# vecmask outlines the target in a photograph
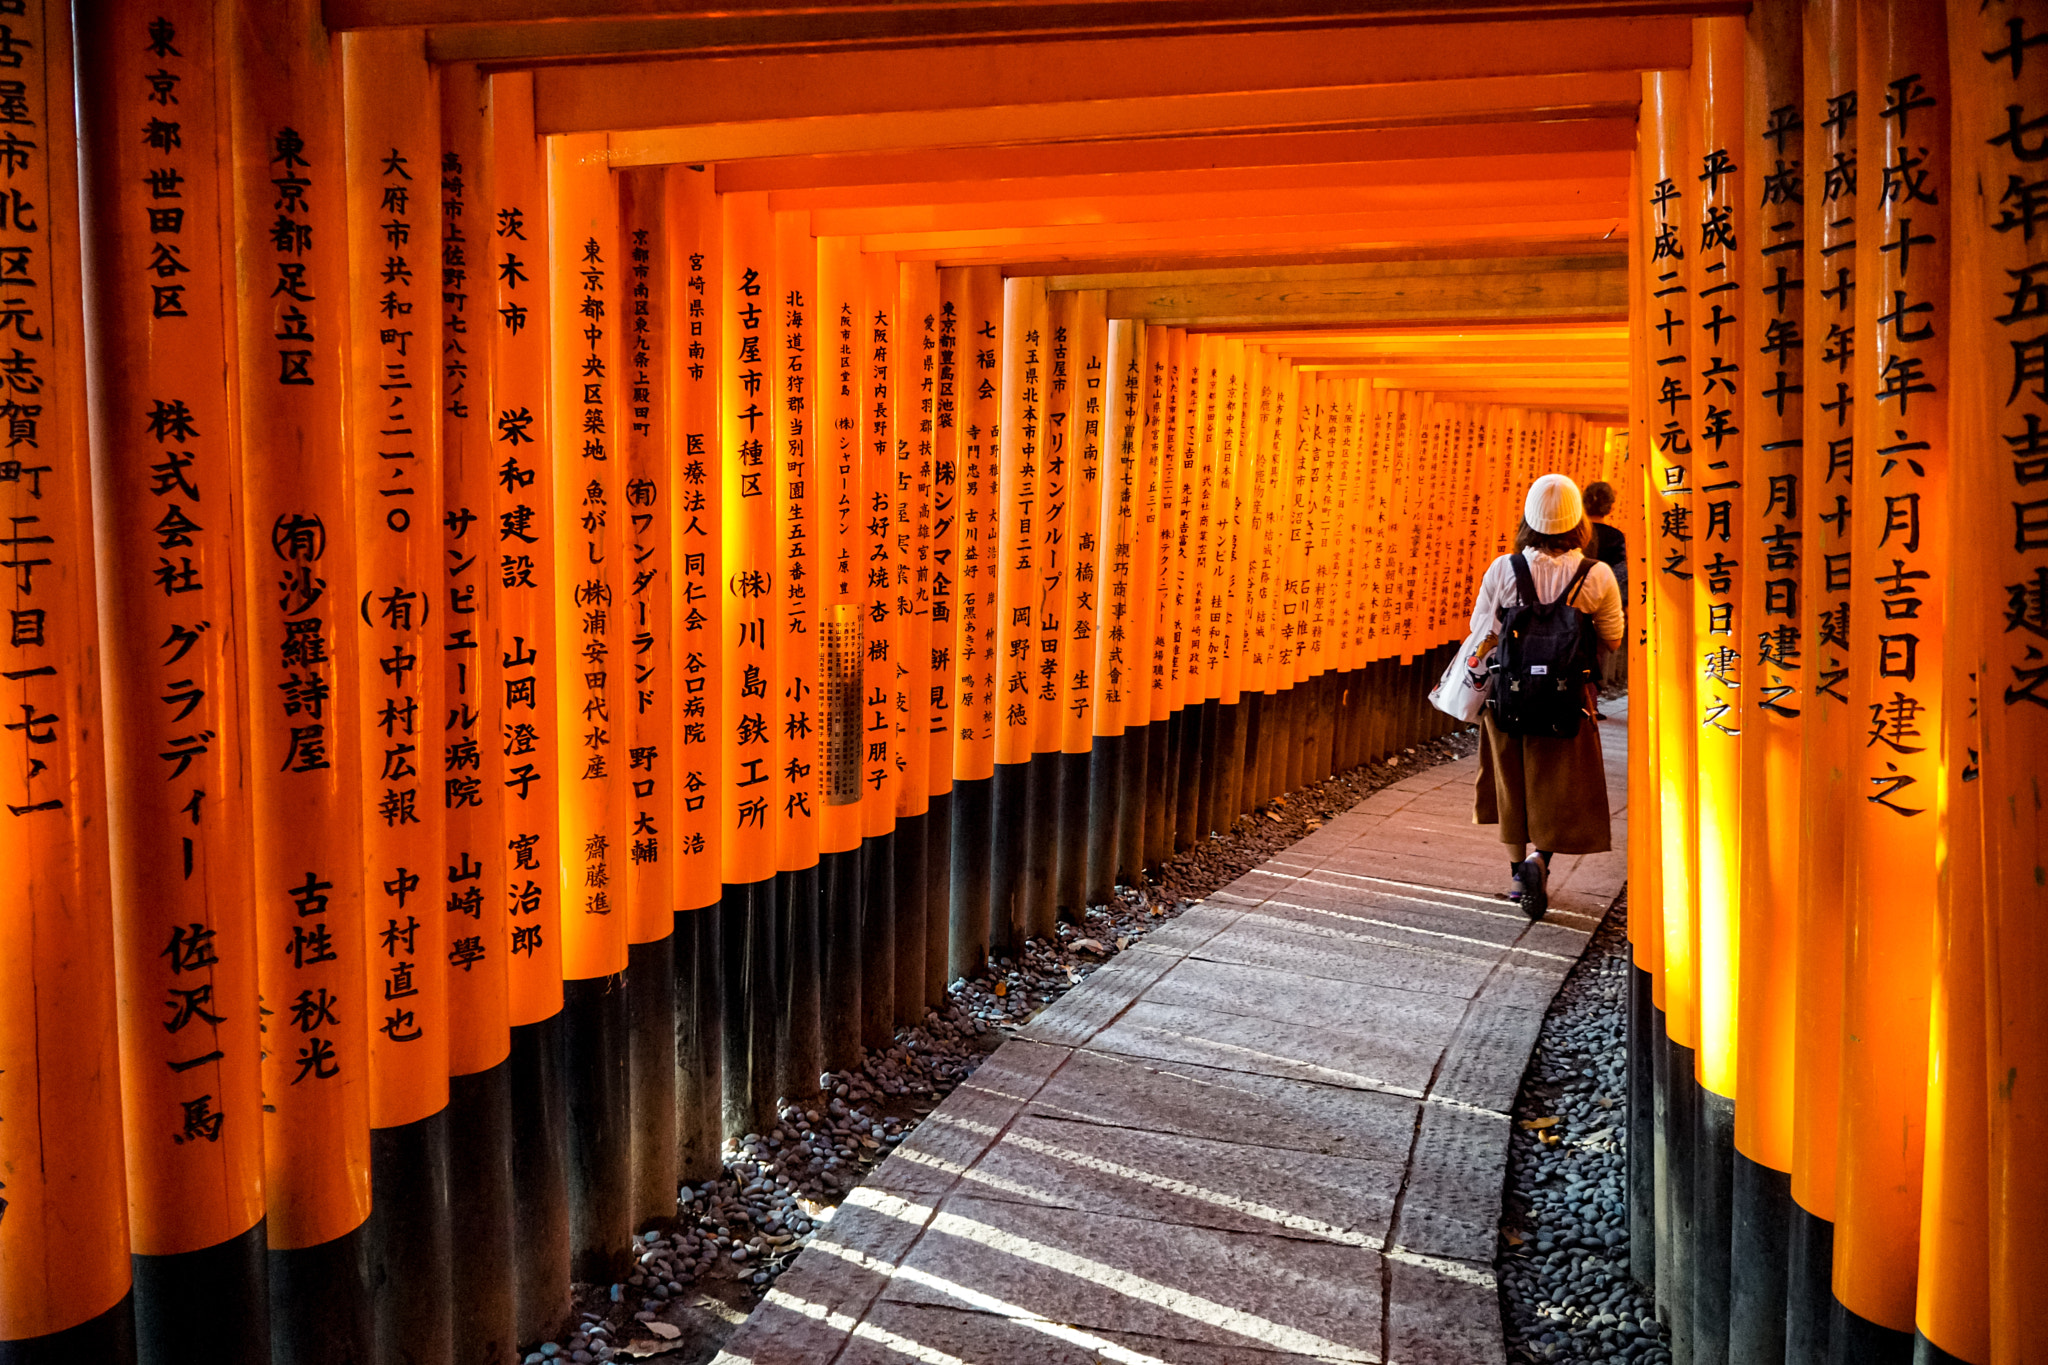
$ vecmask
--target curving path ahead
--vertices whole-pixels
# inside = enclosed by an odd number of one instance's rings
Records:
[[[1603,724],[1617,852],[1555,860],[1550,918],[1536,926],[1494,895],[1506,882],[1506,860],[1491,832],[1468,823],[1475,758],[1428,769],[1373,796],[1131,948],[1044,1011],[948,1098],[845,1204],[728,1343],[718,1362],[973,1365],[1280,1365],[1301,1360],[1496,1365],[1503,1357],[1493,1270],[1512,1101],[1550,999],[1625,879],[1625,722]]]

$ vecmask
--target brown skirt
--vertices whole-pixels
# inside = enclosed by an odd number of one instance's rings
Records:
[[[1475,790],[1474,824],[1499,824],[1501,841],[1510,845],[1532,844],[1539,851],[1573,854],[1609,851],[1611,836],[1605,768],[1596,723],[1587,718],[1573,739],[1510,736],[1498,731],[1490,711],[1482,713],[1482,740]]]

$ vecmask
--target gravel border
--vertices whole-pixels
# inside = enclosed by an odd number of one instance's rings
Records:
[[[1606,915],[1552,1002],[1516,1101],[1496,1265],[1507,1359],[1514,1365],[1532,1362],[1638,1362],[1642,1365],[1670,1365],[1668,1331],[1655,1317],[1653,1302],[1628,1276],[1629,1244],[1626,1178],[1627,1126],[1625,1033],[1629,967],[1626,891]]]

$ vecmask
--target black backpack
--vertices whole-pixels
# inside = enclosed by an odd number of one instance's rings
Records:
[[[1597,668],[1597,635],[1587,615],[1571,604],[1596,561],[1584,560],[1565,591],[1553,602],[1541,603],[1526,559],[1519,552],[1510,556],[1521,604],[1502,609],[1503,627],[1491,664],[1493,683],[1488,703],[1497,726],[1506,734],[1529,737],[1575,738],[1583,715],[1584,687],[1595,679]]]

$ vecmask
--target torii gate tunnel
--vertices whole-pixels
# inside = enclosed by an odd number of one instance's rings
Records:
[[[573,1280],[607,1283],[734,1137],[937,1006],[968,975],[1285,792],[1453,727],[1425,703],[1539,474],[1611,482],[1629,546],[1632,1273],[1654,1289],[1680,1362],[2048,1361],[2048,898],[2041,775],[2048,739],[2048,19],[2034,0],[1515,0],[1424,9],[1388,1],[690,6],[683,0],[3,0],[0,14],[0,585],[10,591],[0,707],[0,1362],[501,1362],[562,1326]]]

